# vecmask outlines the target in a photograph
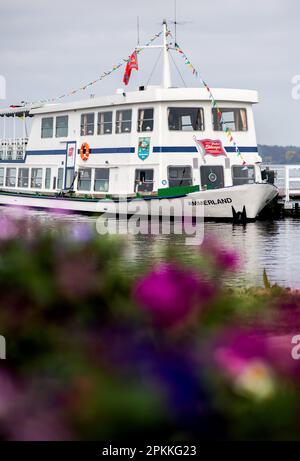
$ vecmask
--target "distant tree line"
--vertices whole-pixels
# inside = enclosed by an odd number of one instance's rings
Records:
[[[293,146],[263,145],[258,146],[259,151],[264,163],[281,164],[300,164],[300,147]]]

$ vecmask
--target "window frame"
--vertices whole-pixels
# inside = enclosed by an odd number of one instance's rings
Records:
[[[110,169],[108,168],[101,167],[97,168],[94,168],[93,187],[93,191],[99,193],[104,193],[109,191],[110,181]],[[107,181],[107,188],[104,189],[106,190],[100,190],[96,189],[96,181]],[[108,172],[108,177],[106,178],[96,178],[97,170],[103,170]]]
[[[193,186],[193,169],[191,165],[170,165],[167,167],[168,179],[168,184],[170,188],[173,187],[181,187],[183,186],[181,185],[171,186],[170,184],[170,180],[171,182],[172,178],[170,178],[170,169],[181,168],[183,169],[186,168],[190,169],[190,174],[191,174],[189,178],[182,178],[182,180],[186,180],[189,179],[191,180],[191,184],[186,184],[182,185],[185,186],[188,187]],[[173,178],[174,181],[176,179],[174,178]]]
[[[51,183],[52,169],[48,167],[46,167],[45,170],[45,184],[44,182],[45,186],[44,185],[45,189],[50,190],[51,188]]]
[[[116,111],[115,130],[115,134],[130,134],[132,131],[132,121],[133,111],[131,107],[130,109],[126,109],[118,110]],[[121,113],[125,113],[123,112],[129,112],[130,114],[130,119],[120,119],[118,118]],[[130,129],[127,131],[122,129],[123,125],[129,123],[130,123]]]
[[[101,111],[97,112],[97,135],[100,136],[113,134],[113,111]],[[102,115],[102,113],[105,117],[105,114],[111,114],[111,121],[107,122],[104,121],[102,122],[99,121],[100,115]],[[106,133],[105,128],[106,125],[110,125],[111,127],[111,131]],[[103,124],[103,133],[101,133],[101,127]]]
[[[41,139],[49,139],[53,138],[54,134],[54,117],[42,117],[41,120]],[[44,128],[43,126],[43,122],[46,120],[51,120],[52,122],[52,127],[50,128]],[[45,129],[47,130],[51,130],[51,136],[44,136],[43,133]]]
[[[253,180],[252,180],[249,178],[238,177],[234,177],[234,168],[241,168],[239,169],[245,168],[245,166],[239,165],[232,165],[231,168],[231,172],[232,182],[233,186],[248,184],[254,184],[256,181],[256,174],[255,165],[253,164],[247,164],[247,169],[251,168],[253,172]],[[239,182],[235,183],[235,180],[242,180],[246,178],[247,182]]]
[[[182,132],[186,133],[197,132],[204,132],[205,130],[205,114],[204,107],[197,107],[187,106],[183,107],[179,106],[169,106],[167,109],[167,115],[168,131],[173,132]],[[192,109],[200,111],[201,117],[201,121],[200,119],[201,124],[201,128],[199,129],[194,129],[193,127],[192,125],[183,125],[186,126],[191,126],[193,129],[189,130],[185,130],[179,129],[174,128],[174,129],[170,128],[170,114],[172,109],[175,110],[181,110],[179,109],[185,110]]]
[[[137,132],[140,133],[150,133],[154,131],[154,120],[155,108],[153,107],[147,107],[143,108],[138,108],[137,115]],[[142,111],[146,111],[148,110],[152,110],[152,118],[143,118],[141,122],[140,114]],[[150,130],[144,129],[143,131],[143,124],[147,122],[152,122],[152,126]]]
[[[69,127],[69,116],[67,115],[62,115],[60,116],[56,116],[55,127],[55,137],[57,138],[68,137]],[[66,126],[62,127],[58,127],[58,120],[61,119],[66,119],[67,121]],[[66,129],[66,134],[59,134],[58,136],[58,130],[60,129]]]
[[[39,167],[32,167],[30,173],[30,188],[35,189],[42,189],[43,183],[43,168]],[[40,179],[41,177],[40,186],[36,185],[33,185],[33,181],[36,181],[39,177],[37,174],[34,178],[33,175],[33,171],[36,170],[41,170],[41,174]]]
[[[17,183],[17,168],[15,167],[7,167],[6,169],[5,186],[6,187],[11,188],[11,187],[15,188]],[[15,173],[14,180],[14,185],[9,185],[8,186],[7,181],[11,179],[9,176],[8,172],[12,170],[13,171],[14,169]]]
[[[65,169],[63,167],[59,167],[57,171],[56,185],[56,189],[59,190],[63,190],[64,186],[64,181]],[[61,173],[62,171],[62,175]]]
[[[4,187],[5,183],[5,167],[0,167],[0,187]],[[2,178],[1,171],[3,171],[3,176]]]
[[[17,187],[22,188],[29,188],[30,182],[30,168],[28,167],[20,167],[18,170],[18,174]],[[28,173],[27,178],[27,186],[21,185],[20,184],[20,180],[22,179],[24,180],[23,176],[21,179],[20,174],[22,170],[27,170]]]
[[[80,136],[94,136],[95,132],[95,112],[85,112],[81,114],[80,123]],[[90,115],[94,116],[93,117],[93,122],[89,122],[84,123],[84,117]],[[89,133],[88,131],[88,127],[91,126],[93,127],[92,133]]]
[[[81,192],[91,192],[92,186],[92,168],[81,167],[80,169],[79,167],[78,173],[77,190]],[[90,179],[86,179],[82,180],[81,177],[81,172],[84,170],[90,172]],[[82,181],[89,182],[90,184],[90,185],[89,189],[82,189],[80,186]]]
[[[226,113],[232,111],[234,115],[236,111],[242,112],[242,110],[245,114],[245,117],[246,129],[238,129],[237,130],[235,114],[234,116],[234,120],[231,122],[229,122],[221,124],[218,118],[218,115],[217,108],[212,108],[211,112],[212,116],[212,119],[213,131],[218,132],[226,132],[226,127],[227,123],[233,123],[235,124],[235,128],[228,127],[230,131],[235,132],[245,133],[249,131],[248,118],[248,112],[247,107],[219,107],[219,109],[223,115],[223,111]],[[216,128],[215,120],[217,123],[217,127],[221,127],[220,128]],[[223,126],[225,127],[223,130]],[[243,125],[243,120],[242,123]]]
[[[150,193],[153,192],[154,186],[154,168],[135,168],[134,185],[134,192],[136,193],[143,192],[141,193],[146,192]],[[147,183],[152,184],[152,186],[151,190],[138,190],[139,184],[138,185],[139,180],[137,178],[137,174],[138,172],[142,172],[144,171],[148,171],[152,172],[152,180],[145,180],[145,184]]]

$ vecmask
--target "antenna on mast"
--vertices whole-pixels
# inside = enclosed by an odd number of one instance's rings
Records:
[[[177,43],[177,0],[174,0],[174,31],[175,39],[175,43]]]
[[[140,25],[139,16],[137,16],[137,44],[139,47],[140,43]]]

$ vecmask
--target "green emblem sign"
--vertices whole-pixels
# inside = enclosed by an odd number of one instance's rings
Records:
[[[139,137],[138,150],[138,157],[142,160],[146,160],[148,157],[150,153],[150,142],[151,138],[147,137],[141,137],[140,139]]]

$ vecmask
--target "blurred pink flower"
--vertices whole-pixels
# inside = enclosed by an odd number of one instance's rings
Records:
[[[195,271],[186,269],[179,268],[172,264],[163,263],[159,265],[149,274],[140,280],[136,285],[134,291],[134,296],[137,303],[146,311],[150,313],[155,323],[160,326],[167,327],[176,325],[185,320],[195,307],[200,307],[214,295],[214,289],[210,283],[201,279]]]
[[[205,253],[209,255],[220,270],[229,270],[233,271],[238,269],[241,264],[240,258],[238,254],[235,250],[228,248],[218,242],[217,238],[206,237],[201,248]]]

